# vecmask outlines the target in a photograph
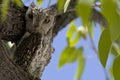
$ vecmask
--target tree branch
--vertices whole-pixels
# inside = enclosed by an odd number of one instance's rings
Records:
[[[57,13],[60,14],[56,16],[56,23],[54,27],[54,31],[53,29],[54,33],[53,31],[54,35],[54,36],[62,29],[73,20],[77,18],[78,17],[76,13],[75,7],[77,0],[71,0],[70,4],[67,11],[65,12],[67,13],[60,13],[62,14]],[[107,28],[108,26],[108,25],[105,19],[100,12],[93,8],[92,15],[91,13],[90,21],[96,22],[103,26],[103,27]],[[52,5],[50,8],[52,7],[56,9],[57,9],[57,5],[55,4],[56,5]],[[71,10],[73,11],[68,11]]]

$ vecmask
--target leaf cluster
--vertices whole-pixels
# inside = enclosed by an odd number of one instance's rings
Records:
[[[100,6],[98,10],[101,14],[106,20],[107,23],[109,27],[107,28],[101,29],[102,34],[101,34],[98,45],[98,54],[100,61],[104,68],[105,67],[106,67],[107,62],[108,58],[108,56],[112,54],[113,55],[115,56],[113,63],[112,69],[112,73],[115,80],[119,80],[120,72],[120,38],[120,8],[119,6],[120,0],[97,0],[98,3],[100,3]],[[93,27],[95,26],[91,25],[94,23],[90,20],[92,13],[94,6],[95,8],[96,2],[95,0],[78,0],[77,4],[76,5],[76,9],[75,9],[77,14],[82,21],[82,26],[84,27],[79,27],[82,29],[77,29],[75,25],[75,22],[71,22],[71,24],[69,30],[68,30],[66,38],[68,43],[67,47],[64,49],[60,58],[60,62],[59,63],[60,67],[67,63],[71,63],[71,62],[76,61],[74,60],[78,58],[77,57],[79,56],[73,57],[79,53],[81,53],[83,56],[83,50],[77,53],[75,52],[79,50],[75,48],[75,47],[79,40],[80,42],[81,35],[84,39],[87,34],[89,34],[92,41],[93,37]],[[70,0],[58,0],[58,9],[61,10],[63,9],[65,13],[67,10]],[[85,61],[83,59],[83,62],[81,61],[79,62],[83,63]],[[82,72],[79,75],[83,72],[81,70],[77,70]],[[82,66],[82,64],[80,65]],[[80,79],[80,76],[79,77]]]

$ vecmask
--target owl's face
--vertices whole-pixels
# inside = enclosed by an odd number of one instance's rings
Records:
[[[49,30],[50,28],[54,26],[55,22],[55,16],[52,14],[50,14],[50,10],[46,9],[41,9],[43,8],[37,9],[35,8],[33,11],[33,24],[37,32],[41,33],[45,33],[46,34]]]
[[[39,8],[36,6],[35,6],[31,8],[31,13],[33,14],[30,14],[30,15],[32,22],[31,21],[32,26],[29,26],[32,28],[29,28],[33,30],[30,32],[34,33],[37,33],[46,34],[50,29],[51,28],[54,26],[55,22],[55,17],[54,12],[51,11],[53,10],[47,9]]]

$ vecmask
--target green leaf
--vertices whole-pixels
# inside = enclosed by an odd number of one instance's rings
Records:
[[[73,38],[70,36],[73,36],[76,31],[76,26],[74,22],[75,21],[72,21],[68,30],[67,33],[66,37],[69,39]]]
[[[82,36],[85,40],[86,36],[87,28],[82,26],[80,27],[76,30],[76,28],[74,24],[73,23],[68,31],[67,36],[68,44],[70,47],[74,47],[79,41]],[[74,34],[75,34],[75,35],[74,36]]]
[[[119,51],[120,51],[120,47],[119,44],[120,46],[120,37],[119,35],[118,39],[115,40],[116,43],[119,47]]]
[[[74,54],[76,49],[73,47],[71,47],[67,46],[63,51],[60,57],[59,63],[58,67],[60,68],[64,65],[68,63],[74,62],[77,56],[74,55],[76,54]]]
[[[81,77],[84,69],[85,63],[85,59],[83,55],[83,47],[79,47],[76,51],[77,56],[76,54],[78,62],[78,68],[76,74],[76,79],[79,80],[80,80]]]
[[[23,2],[22,4],[21,0],[14,0],[14,1],[19,7],[23,7]]]
[[[76,75],[76,79],[79,80],[80,80],[81,77],[83,73],[85,65],[85,59],[83,58],[81,58],[78,63],[78,67]]]
[[[5,20],[7,16],[8,10],[9,6],[8,8],[9,4],[9,1],[11,0],[3,0],[2,4],[1,13],[2,21],[6,21]]]
[[[79,32],[77,32],[75,38],[70,40],[69,45],[70,47],[74,47],[78,42],[81,36],[81,33]]]
[[[64,7],[66,0],[58,0],[57,4],[58,10],[59,11],[61,11]]]
[[[102,9],[101,10],[103,15],[106,19],[108,23],[110,29],[110,33],[112,41],[117,39],[120,35],[120,30],[119,32],[120,28],[120,17],[117,11],[119,8],[117,1],[118,0],[101,0],[102,4],[101,8],[102,6]]]
[[[113,65],[111,65],[109,69],[110,76],[113,78],[114,77],[113,74]]]
[[[110,28],[110,32],[112,41],[116,40],[120,35],[120,30],[119,32],[120,28],[120,21],[119,23],[120,19],[120,17],[118,17],[119,19],[113,20],[113,22],[115,23],[111,24]]]
[[[74,34],[76,31],[76,27],[74,21],[72,21],[70,25],[70,28],[68,29],[66,37],[67,37],[68,44],[69,44],[71,39],[72,39]]]
[[[83,53],[83,47],[78,47],[80,48],[76,49],[75,53],[74,53],[76,57],[76,61],[78,61],[78,66],[76,74],[76,80],[80,80],[81,77],[84,70],[85,63],[85,59]]]
[[[93,38],[94,34],[94,33],[93,29],[94,31],[93,24],[91,22],[88,28],[89,33],[92,38]]]
[[[83,47],[80,47],[76,49],[75,53],[77,57],[77,59],[78,61],[83,58]]]
[[[76,49],[73,47],[71,47],[67,46],[63,51],[60,57],[59,64],[58,68],[59,67],[60,69],[63,65],[77,61],[78,61],[78,69],[76,75],[76,79],[78,79],[79,80],[83,72],[85,63],[85,59],[83,55],[83,47],[78,47],[80,48]]]
[[[92,11],[92,6],[94,2],[94,0],[79,0],[79,1],[76,6],[76,10],[79,17],[80,16],[82,19],[83,26],[87,26],[87,25],[89,21],[90,16]]]
[[[103,31],[100,38],[98,46],[99,57],[101,62],[104,67],[106,66],[106,64],[109,53],[111,45],[112,44],[109,30],[108,31],[107,29]]]
[[[75,37],[73,38],[75,39],[71,39],[70,42],[70,46],[72,47],[76,45],[79,41],[82,36],[85,40],[86,39],[87,27],[80,26],[77,30],[76,33]]]
[[[38,6],[40,6],[43,1],[44,0],[38,0],[37,3]]]
[[[70,0],[68,0],[65,2],[64,9],[64,14],[66,12],[70,2]]]
[[[111,53],[115,55],[113,56],[116,56],[120,54],[119,52],[120,52],[119,46],[115,43],[114,43],[111,48]]]
[[[115,80],[120,80],[120,55],[118,55],[115,59],[113,63],[113,75]]]

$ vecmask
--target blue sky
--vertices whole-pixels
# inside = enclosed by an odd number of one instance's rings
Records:
[[[67,44],[66,40],[65,36],[66,38],[66,33],[68,29],[68,25],[67,27],[60,31],[58,35],[55,38],[53,42],[53,47],[55,48],[55,52],[53,53],[51,61],[45,69],[45,70],[42,76],[42,80],[75,80],[75,75],[77,68],[77,62],[75,63],[65,65],[63,68],[59,69],[58,68],[59,57],[60,57],[62,51],[65,47]],[[81,46],[84,45],[85,51],[84,50],[84,55],[86,59],[85,69],[81,79],[79,80],[106,80],[104,70],[103,72],[103,68],[97,56],[94,52],[91,47],[92,46],[89,39],[89,36],[87,36],[87,40],[81,39],[78,44],[77,46]],[[94,26],[94,42],[97,49],[99,39],[100,37],[101,32],[99,27],[98,24],[95,28]],[[109,65],[111,65],[112,60],[112,56],[109,56],[108,62],[106,70],[108,71]],[[46,7],[48,4],[48,0],[44,0],[44,4],[43,2],[42,7]],[[31,2],[33,0],[27,0],[29,1],[25,4],[28,6]],[[78,19],[77,21],[77,26],[80,26],[81,24],[81,23]],[[55,3],[56,1],[57,0],[52,0],[52,3]],[[24,1],[26,0],[22,0]],[[110,80],[112,80],[111,78]]]

